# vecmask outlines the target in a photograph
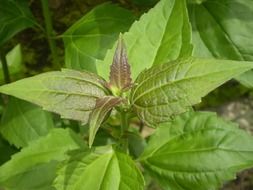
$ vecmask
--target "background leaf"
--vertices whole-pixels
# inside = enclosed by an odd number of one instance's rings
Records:
[[[78,149],[84,145],[80,137],[75,134],[70,130],[58,129],[53,129],[48,135],[30,143],[27,147],[23,148],[20,152],[11,157],[13,158],[0,167],[0,186],[7,188],[17,188],[16,183],[18,182],[21,184],[27,182],[26,186],[27,185],[32,185],[37,184],[34,180],[31,184],[28,180],[30,175],[30,177],[35,174],[34,179],[41,177],[47,180],[49,179],[46,177],[42,177],[46,174],[39,173],[45,169],[54,170],[55,165],[52,161],[61,161],[67,158],[66,152],[72,150]],[[43,185],[42,178],[36,182]],[[48,163],[50,165],[40,165]],[[48,174],[50,176],[54,174]],[[43,189],[43,186],[39,187]],[[38,169],[42,169],[41,171]]]
[[[5,181],[5,187],[8,187],[8,190],[55,190],[55,189],[52,185],[54,180],[56,176],[57,166],[59,163],[56,161],[50,161],[52,162],[37,165],[25,172],[17,175],[16,176]]]
[[[169,120],[171,116],[179,114],[188,110],[189,107],[200,102],[202,97],[206,95],[211,91],[232,78],[252,68],[253,64],[249,62],[228,61],[222,60],[212,60],[206,59],[190,58],[188,59],[175,61],[165,64],[156,66],[141,73],[136,80],[136,85],[131,92],[131,102],[140,119],[146,123],[149,126],[155,127],[159,123],[164,122]]]
[[[224,181],[236,178],[235,177],[235,173],[239,171],[253,166],[253,147],[252,149],[253,140],[252,136],[240,129],[235,125],[217,118],[216,114],[205,112],[196,113],[193,112],[187,113],[175,118],[173,121],[161,125],[151,139],[141,158],[146,168],[150,173],[165,189],[182,190],[197,190],[216,189],[223,184]]]
[[[33,27],[36,23],[32,14],[28,6],[28,1],[26,0],[0,0],[0,5],[1,3],[0,10],[0,24],[1,28],[0,31],[0,46],[2,46],[5,42],[11,38],[16,34],[21,31],[29,27]]]
[[[80,152],[72,156],[72,158],[67,161],[63,163],[58,172],[58,175],[55,181],[55,186],[57,190],[77,190],[81,189],[104,190],[127,190],[131,189],[138,190],[143,190],[144,186],[144,181],[142,176],[140,172],[135,165],[135,164],[128,155],[121,153],[115,151],[110,148],[103,147],[96,150],[97,151]]]
[[[133,24],[128,32],[124,34],[124,41],[125,41],[128,53],[129,63],[131,66],[133,79],[135,79],[141,71],[152,66],[154,64],[160,64],[168,61],[177,59],[179,57],[186,57],[192,54],[191,35],[191,30],[188,18],[185,0],[161,0],[155,7],[141,17],[139,21],[137,21]],[[108,52],[104,60],[105,61],[97,61],[97,70],[98,74],[106,79],[108,79],[109,69],[112,62],[114,53],[116,48],[116,43],[113,49]]]
[[[2,117],[0,131],[3,137],[11,144],[13,144],[18,148],[27,146],[30,142],[42,136],[47,135],[50,130],[55,127],[52,119],[51,114],[44,111],[39,107],[33,104],[14,98],[10,98],[8,104],[4,113]]]
[[[0,87],[0,92],[34,103],[41,106],[46,110],[54,112],[60,114],[64,118],[77,120],[82,121],[85,125],[88,121],[89,115],[94,108],[95,107],[96,99],[104,96],[106,89],[102,86],[103,79],[94,74],[86,72],[82,72],[66,69],[61,70],[63,71],[57,71],[44,73],[36,76],[20,80],[16,82],[6,85]]]
[[[192,24],[193,34],[194,51],[194,55],[200,57],[211,57],[223,59],[253,61],[253,45],[252,36],[253,25],[252,21],[253,17],[253,1],[249,0],[207,0],[200,4],[190,4],[188,7],[190,15],[190,19]],[[247,73],[243,74],[237,78],[241,83],[248,87],[253,88],[253,71],[248,71]]]
[[[128,143],[130,155],[131,155],[135,158],[139,158],[139,157],[143,152],[143,151],[147,144],[145,139],[137,132],[128,132]]]
[[[22,63],[22,57],[21,46],[22,45],[18,44],[12,50],[7,53],[6,58],[8,66],[10,76],[12,80],[15,80],[23,76],[25,71],[25,68],[23,64]],[[1,61],[0,62],[0,83],[2,84],[5,82],[3,72]]]
[[[107,3],[98,6],[91,11],[78,21],[66,31],[63,35],[64,42],[65,46],[65,58],[66,66],[70,68],[82,70],[84,69],[95,72],[96,71],[95,62],[96,59],[103,59],[106,53],[107,49],[111,47],[118,37],[119,33],[127,30],[133,22],[135,18],[131,12],[127,10],[116,5]]]
[[[148,6],[153,5],[159,1],[160,0],[131,0],[133,3],[139,6],[143,6],[141,7],[145,6]]]
[[[1,135],[0,138],[0,166],[11,158],[11,154],[12,156],[15,152],[16,153],[17,150],[6,142],[2,137]]]

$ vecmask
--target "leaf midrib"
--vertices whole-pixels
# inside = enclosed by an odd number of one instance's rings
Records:
[[[84,170],[87,170],[87,168],[91,168],[94,164],[95,163],[97,162],[95,161],[101,159],[101,156],[103,157],[104,155],[104,157],[110,155],[110,159],[107,161],[106,166],[104,172],[103,170],[102,183],[100,180],[99,186],[100,188],[103,182],[104,178],[104,177],[106,173],[107,167],[111,161],[113,156],[112,152],[108,153],[107,153],[103,155],[99,155],[98,156],[98,157],[90,162],[90,163],[86,165]],[[76,190],[77,190],[78,184],[80,184],[80,181],[83,180],[81,176],[79,179],[75,184],[73,189]]]
[[[156,165],[154,165],[148,161],[146,161],[144,162],[154,168],[157,168],[158,170],[162,170],[166,172],[166,173],[170,172],[171,173],[185,173],[195,175],[199,173],[217,173],[217,172],[221,173],[228,172],[226,171],[231,170],[236,167],[245,167],[252,166],[253,162],[249,162],[246,164],[234,165],[227,168],[221,168],[217,169],[217,168],[214,170],[196,171],[192,171],[186,170],[182,171],[176,170],[169,169],[171,170],[164,169]]]
[[[184,131],[180,133],[170,137],[169,139],[162,144],[161,144],[152,151],[149,155],[142,158],[140,159],[143,160],[149,157],[153,157],[153,155],[161,149],[168,144],[181,136],[192,134],[198,133],[202,131],[206,131],[219,130],[224,131],[225,129],[221,127],[217,127],[209,126],[211,127],[207,127],[201,128],[197,130],[188,131]],[[237,133],[237,130],[230,128],[226,128],[226,130],[231,132],[233,133]],[[185,125],[184,128],[189,126]],[[176,153],[181,151],[175,151]],[[172,151],[171,153],[173,153]]]

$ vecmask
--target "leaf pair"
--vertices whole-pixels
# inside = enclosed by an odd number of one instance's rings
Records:
[[[243,62],[189,58],[171,62],[164,64],[155,66],[141,73],[135,82],[135,86],[131,91],[129,99],[133,108],[141,120],[151,127],[156,127],[157,124],[167,121],[173,116],[187,111],[189,107],[200,102],[202,97],[228,80],[252,68],[253,64],[249,62]],[[73,119],[81,121],[85,124],[88,122],[91,112],[92,113],[90,121],[91,125],[90,135],[90,144],[93,142],[94,136],[105,117],[112,108],[120,103],[119,98],[107,96],[111,94],[105,86],[106,81],[97,75],[86,72],[82,72],[66,69],[64,69],[60,72],[58,71],[46,73],[22,80],[0,87],[0,92],[14,96],[32,102],[41,106],[46,110],[55,112],[59,114],[64,118]],[[111,78],[110,84],[115,85],[119,90],[123,90],[130,85],[131,80],[129,70],[125,56],[124,50],[122,50],[123,46],[119,45],[119,50],[115,56],[115,61],[112,67],[115,72]]]

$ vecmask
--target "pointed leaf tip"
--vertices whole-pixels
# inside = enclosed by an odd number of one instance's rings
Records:
[[[119,36],[117,47],[114,55],[113,62],[110,68],[110,79],[109,86],[111,90],[114,89],[115,89],[118,91],[123,91],[129,88],[130,88],[132,79],[131,78],[131,73],[130,66],[128,62],[128,60],[126,48],[123,38],[123,36],[121,33]]]

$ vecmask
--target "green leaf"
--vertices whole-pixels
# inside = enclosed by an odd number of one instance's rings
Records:
[[[44,111],[39,107],[33,104],[14,98],[10,98],[6,109],[2,117],[0,131],[2,135],[10,144],[14,144],[17,148],[24,147],[28,145],[28,143],[42,136],[47,135],[50,130],[54,127],[54,123],[50,114]]]
[[[140,119],[145,122],[148,126],[155,127],[159,123],[167,121],[173,116],[187,111],[189,107],[200,102],[202,97],[206,95],[211,91],[232,78],[252,68],[253,64],[250,62],[244,62],[220,60],[191,58],[187,59],[174,61],[167,64],[159,65],[143,72],[139,75],[136,81],[136,86],[132,89],[130,99],[131,102]]]
[[[132,76],[134,80],[141,71],[152,66],[152,65],[164,63],[168,61],[177,59],[179,57],[185,57],[190,56],[192,52],[191,37],[191,30],[188,17],[185,0],[161,0],[155,7],[141,17],[140,20],[135,22],[127,33],[124,34],[124,40],[126,44],[129,60],[132,70]],[[105,61],[97,61],[97,73],[107,79],[110,67],[116,47],[116,43],[113,49],[108,52],[104,60]]]
[[[144,188],[144,181],[142,175],[131,158],[127,155],[122,153],[117,152],[108,147],[102,147],[92,151],[84,152],[80,152],[74,155],[67,161],[63,163],[58,172],[58,175],[55,181],[55,186],[57,190],[78,190],[82,189],[103,190],[143,190]]]
[[[56,71],[44,73],[36,76],[20,80],[16,82],[6,85],[0,87],[0,92],[31,102],[43,107],[46,110],[54,112],[60,114],[64,118],[77,120],[82,121],[85,125],[88,121],[89,115],[94,108],[97,99],[105,96],[106,90],[101,83],[104,83],[103,79],[94,74],[86,72],[82,72],[66,69],[61,70],[63,71]]]
[[[207,0],[200,4],[190,4],[188,8],[193,31],[194,55],[200,57],[212,57],[222,59],[238,60],[253,61],[253,43],[252,39],[253,21],[252,23],[253,15],[253,0],[221,0]],[[253,71],[248,71],[247,73],[243,74],[237,78],[241,83],[248,87],[253,88]]]
[[[96,71],[95,64],[95,59],[103,59],[106,53],[107,49],[111,47],[118,37],[119,33],[127,30],[135,19],[135,18],[131,12],[125,9],[112,4],[106,3],[107,4],[100,5],[95,8],[78,21],[66,31],[63,35],[64,42],[65,46],[65,60],[67,68],[80,69],[84,69],[92,71]]]
[[[15,80],[22,76],[23,76],[25,69],[24,65],[22,63],[22,58],[21,45],[19,44],[15,46],[11,51],[7,53],[6,58],[8,66],[9,73],[12,80]],[[4,78],[2,65],[0,60],[0,82],[2,85],[5,81]]]
[[[33,170],[36,172],[36,167],[40,164],[48,163],[51,161],[60,161],[64,160],[68,157],[66,154],[67,151],[74,150],[84,146],[81,138],[74,133],[68,129],[53,129],[47,136],[39,138],[38,140],[34,141],[24,148],[18,153],[11,157],[13,158],[0,167],[0,186],[5,186],[3,187],[7,188],[15,186],[9,181],[14,181],[20,178],[20,180]]]
[[[0,34],[0,46],[2,46],[5,42],[11,38],[16,34],[21,31],[29,27],[32,27],[37,24],[34,19],[33,15],[29,9],[27,0],[0,0],[0,27],[1,25]]]
[[[98,130],[102,123],[105,119],[108,114],[112,109],[112,108],[121,103],[122,99],[118,97],[110,96],[106,96],[97,100],[95,108],[90,115],[89,126],[89,147],[91,147],[93,143],[95,136]]]
[[[25,172],[17,175],[15,175],[15,177],[8,179],[5,183],[7,188],[8,186],[8,190],[55,190],[55,189],[52,185],[54,180],[56,176],[57,167],[59,163],[60,162],[55,161],[51,161],[51,162],[44,164],[39,164],[37,165]]]
[[[218,118],[215,114],[206,112],[190,112],[177,117],[172,121],[168,123],[162,124],[151,138],[149,143],[141,158],[145,168],[165,189],[182,190],[198,190],[217,189],[222,185],[224,181],[236,178],[234,173],[253,166],[253,139],[251,135],[240,129],[234,124]]]

